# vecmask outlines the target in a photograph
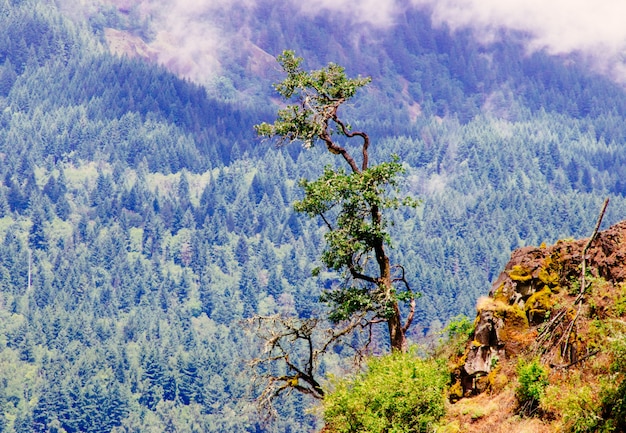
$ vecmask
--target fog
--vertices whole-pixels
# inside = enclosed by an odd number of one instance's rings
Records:
[[[351,22],[362,24],[361,28],[383,29],[394,25],[396,17],[407,7],[421,8],[429,12],[435,25],[446,25],[453,30],[470,28],[480,42],[488,44],[502,35],[507,30],[523,32],[527,35],[527,51],[544,50],[551,54],[565,54],[576,53],[593,62],[594,67],[620,81],[625,81],[626,26],[623,22],[626,12],[626,2],[619,0],[366,0],[311,0],[304,2],[293,0],[275,0],[284,2],[287,10],[292,9],[294,14],[302,13],[310,16],[328,11]],[[241,47],[246,41],[246,21],[248,16],[255,13],[255,0],[101,0],[119,8],[134,9],[152,21],[156,36],[149,44],[158,54],[158,60],[179,73],[200,82],[221,74],[222,58],[234,47]],[[92,5],[99,0],[90,0]]]
[[[544,50],[551,54],[566,54],[577,53],[592,61],[598,70],[609,74],[619,81],[626,81],[624,74],[624,55],[626,51],[626,27],[623,19],[626,15],[626,2],[618,0],[460,0],[412,0],[414,5],[427,8],[432,14],[433,21],[437,24],[446,24],[453,29],[469,28],[473,30],[479,39],[486,43],[494,40],[505,30],[524,32],[527,36],[527,51]]]

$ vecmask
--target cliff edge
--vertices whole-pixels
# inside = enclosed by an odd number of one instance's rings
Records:
[[[451,360],[452,377],[450,418],[449,431],[495,432],[502,431],[564,432],[571,431],[626,431],[626,387],[624,379],[626,368],[626,220],[598,233],[590,244],[588,239],[557,242],[554,246],[526,247],[514,251],[504,270],[493,284],[488,297],[479,300],[473,332],[463,352]],[[530,389],[537,394],[524,394]]]

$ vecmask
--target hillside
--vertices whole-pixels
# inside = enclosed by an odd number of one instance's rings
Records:
[[[479,300],[475,328],[463,356],[452,361],[454,378],[450,390],[451,401],[444,431],[498,432],[513,431],[560,432],[623,431],[626,426],[624,407],[624,311],[626,271],[626,222],[621,222],[598,234],[593,240],[561,241],[552,246],[526,247],[514,251],[502,274],[493,284],[489,297]]]
[[[539,51],[528,56],[519,33],[489,45],[478,43],[471,33],[435,26],[426,11],[408,8],[394,26],[372,28],[327,12],[312,19],[275,1],[262,1],[249,8],[221,12],[229,44],[208,47],[220,54],[220,67],[206,83],[179,76],[163,65],[112,54],[111,33],[126,39],[151,58],[157,23],[139,9],[73,2],[0,0],[0,221],[0,432],[210,431],[312,431],[321,421],[306,410],[311,402],[299,397],[283,402],[275,425],[261,424],[252,401],[259,391],[251,386],[245,362],[257,354],[261,344],[245,332],[242,322],[256,314],[283,313],[305,318],[320,312],[319,293],[340,276],[327,271],[311,277],[323,245],[324,226],[293,211],[292,203],[302,195],[296,181],[316,176],[332,159],[321,153],[307,153],[299,146],[277,149],[255,137],[252,125],[271,118],[276,106],[271,84],[280,77],[272,58],[287,47],[304,56],[309,69],[334,61],[345,65],[350,75],[372,75],[373,82],[345,112],[353,124],[371,133],[373,163],[397,154],[407,169],[401,190],[424,201],[415,213],[394,214],[393,260],[406,263],[406,276],[420,293],[411,341],[438,334],[452,316],[474,313],[477,300],[486,294],[515,248],[588,236],[603,197],[612,196],[604,227],[625,219],[626,94],[623,88],[578,62]],[[344,358],[336,354],[325,367],[337,368]]]

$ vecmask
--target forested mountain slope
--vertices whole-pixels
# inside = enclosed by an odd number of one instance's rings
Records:
[[[252,315],[282,312],[306,317],[319,307],[317,298],[328,277],[311,278],[324,233],[320,225],[292,212],[291,203],[301,195],[295,181],[317,174],[329,158],[303,154],[299,148],[275,149],[253,137],[252,125],[270,117],[274,66],[253,75],[247,49],[224,59],[221,86],[204,88],[145,61],[112,56],[105,45],[104,28],[133,31],[115,10],[101,10],[86,21],[68,19],[50,2],[31,0],[0,0],[0,279],[0,432],[201,431],[305,431],[316,423],[298,399],[285,404],[275,425],[261,426],[251,404],[244,361],[254,355],[255,343],[242,331],[241,320]],[[471,35],[433,28],[426,13],[409,10],[397,26],[365,33],[355,43],[356,25],[343,33],[335,16],[293,22],[274,1],[254,9],[248,19],[250,45],[270,58],[288,47],[307,57],[311,69],[332,60],[345,65],[350,73],[373,76],[373,85],[350,110],[356,124],[376,138],[371,157],[379,162],[396,152],[407,166],[405,189],[424,201],[416,214],[397,214],[393,254],[407,265],[407,276],[421,293],[413,339],[439,329],[450,316],[473,312],[477,297],[486,293],[513,248],[589,234],[604,196],[612,196],[606,224],[624,219],[624,163],[626,93],[608,80],[539,52],[527,57],[515,39],[486,47],[473,42]]]

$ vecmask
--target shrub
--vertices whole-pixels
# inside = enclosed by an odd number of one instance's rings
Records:
[[[394,353],[383,357],[370,359],[364,372],[351,379],[334,380],[334,391],[326,395],[323,404],[324,420],[331,431],[339,433],[425,433],[430,431],[433,424],[443,416],[445,411],[444,390],[450,376],[444,366],[433,360],[422,360],[411,354]]]
[[[461,314],[456,316],[451,319],[445,329],[450,339],[460,336],[467,338],[474,330],[474,325],[467,316]]]
[[[567,384],[554,385],[547,387],[541,401],[541,408],[561,416],[563,423],[562,427],[564,432],[573,433],[596,433],[601,431],[600,429],[602,422],[600,415],[600,401],[597,390],[582,384],[580,377],[569,377]]]
[[[526,361],[520,359],[517,370],[519,385],[516,390],[516,395],[520,404],[521,413],[525,415],[530,415],[535,412],[543,395],[548,383],[546,370],[537,359]]]
[[[474,324],[466,315],[459,315],[449,320],[448,324],[443,331],[444,338],[439,343],[439,351],[447,353],[451,356],[461,356],[465,349],[466,344],[470,336],[474,331]]]

